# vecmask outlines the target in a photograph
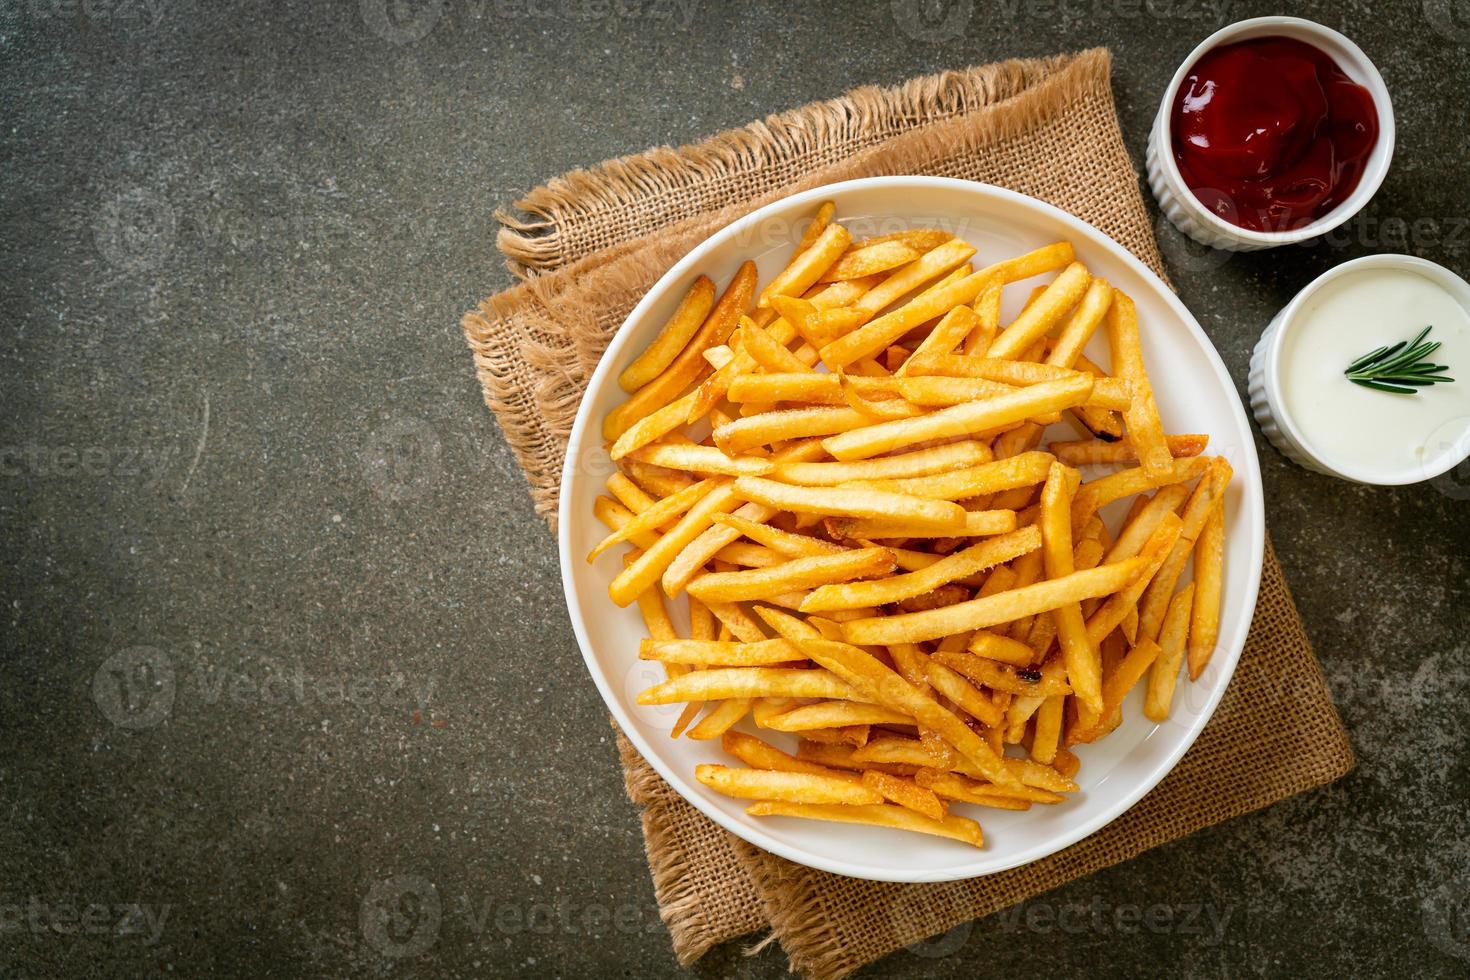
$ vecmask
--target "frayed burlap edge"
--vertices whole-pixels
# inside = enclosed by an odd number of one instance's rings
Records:
[[[605,212],[663,197],[679,197],[679,213],[690,213],[689,191],[696,186],[777,165],[833,142],[876,141],[913,128],[915,119],[937,122],[1001,102],[1053,77],[1070,59],[1108,59],[1106,50],[1095,49],[1078,56],[1062,55],[1044,59],[1014,60],[916,78],[893,87],[863,86],[842,96],[781,113],[677,150],[666,146],[614,159],[555,178],[494,215],[501,225],[496,241],[512,273],[525,279],[550,271],[582,256],[567,239],[567,228]]]

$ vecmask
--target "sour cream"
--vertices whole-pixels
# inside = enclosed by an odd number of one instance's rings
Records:
[[[1362,482],[1399,484],[1430,478],[1458,463],[1470,445],[1470,287],[1440,266],[1403,256],[1377,256],[1338,268],[1302,293],[1279,326],[1282,334],[1276,365],[1278,406],[1301,448],[1325,468]],[[1433,327],[1425,339],[1442,344],[1428,359],[1450,367],[1445,374],[1458,380],[1419,388],[1416,394],[1398,394],[1365,387],[1350,381],[1343,371],[1356,359],[1380,347],[1414,339],[1426,326]]]

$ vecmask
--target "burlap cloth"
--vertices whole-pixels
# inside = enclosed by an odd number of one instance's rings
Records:
[[[854,177],[889,174],[939,174],[1001,185],[1048,201],[1102,228],[1162,275],[1161,261],[1114,110],[1106,49],[1040,60],[1015,61],[924,77],[890,89],[866,87],[677,150],[662,148],[554,179],[501,215],[500,248],[522,283],[483,302],[462,321],[488,401],[526,473],[537,508],[553,526],[564,448],[583,388],[608,341],[642,293],[689,248],[739,215],[799,190]],[[619,737],[629,796],[639,805],[657,899],[680,961],[691,962],[713,945],[767,928],[789,955],[793,969],[812,977],[838,978],[883,955],[1208,826],[1331,781],[1352,769],[1353,756],[1269,541],[1258,604],[1240,665],[1215,716],[1175,770],[1131,810],[1087,840],[1023,868],[960,883],[919,885],[873,883],[810,870],[767,854],[729,835],[689,806]]]

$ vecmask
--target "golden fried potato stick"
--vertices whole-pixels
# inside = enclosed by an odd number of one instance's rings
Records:
[[[1093,382],[1089,376],[1079,374],[1072,378],[1042,383],[979,402],[960,404],[915,418],[883,422],[828,437],[821,444],[835,459],[847,461],[872,457],[918,443],[968,435],[1084,403],[1091,394]]]
[[[777,731],[802,733],[815,729],[839,728],[854,725],[905,725],[913,723],[913,719],[883,706],[847,701],[825,701],[812,704],[794,707],[788,711],[769,719],[765,727]]]
[[[1141,466],[1122,470],[1082,485],[1074,498],[1072,510],[1073,528],[1084,525],[1100,509],[1113,501],[1138,494],[1157,487],[1191,480],[1205,472],[1211,466],[1211,458],[1194,457],[1170,461],[1159,475],[1150,473]]]
[[[689,593],[704,602],[728,602],[766,599],[799,589],[810,588],[828,583],[886,574],[896,567],[894,556],[885,548],[869,548],[846,551],[836,554],[795,558],[768,568],[757,568],[740,571],[708,573],[695,579],[688,584]]]
[[[1032,486],[1045,480],[1054,459],[1048,452],[1030,452],[1009,458],[918,477],[855,481],[847,486],[945,500],[961,500],[1020,487]]]
[[[1210,458],[1209,470],[1196,486],[1183,510],[1183,530],[1173,550],[1146,590],[1139,604],[1140,631],[1143,636],[1157,637],[1167,606],[1205,524],[1218,500],[1222,498],[1233,474],[1232,466],[1222,457]]]
[[[631,393],[651,381],[666,369],[686,346],[707,317],[714,303],[716,290],[714,283],[706,276],[700,275],[695,280],[672,316],[655,339],[619,376],[618,382],[623,389]]]
[[[851,242],[851,236],[840,224],[828,224],[811,244],[797,255],[791,262],[760,294],[757,304],[757,308],[769,308],[773,297],[780,295],[799,296],[818,281],[821,275],[836,262]]]
[[[593,513],[597,519],[615,531],[622,529],[635,518],[633,512],[618,502],[608,497],[600,496],[594,500]],[[649,530],[633,533],[629,541],[640,549],[646,549],[657,543],[659,537],[656,532]]]
[[[815,407],[775,410],[745,417],[718,427],[712,432],[716,445],[728,453],[739,453],[781,441],[842,433],[869,425],[871,421],[866,415],[849,407],[821,406]]]
[[[727,393],[730,402],[745,404],[767,404],[781,401],[811,405],[845,406],[840,377],[834,374],[820,373],[779,372],[774,373],[738,375],[731,383]],[[897,383],[893,378],[870,378],[848,374],[848,382],[865,397],[878,399],[899,397]]]
[[[967,649],[976,655],[1015,666],[1027,667],[1036,659],[1035,652],[1028,644],[1005,635],[987,630],[977,630],[969,637]]]
[[[941,651],[935,653],[933,659],[961,674],[980,686],[1020,697],[1042,698],[1055,694],[1064,695],[1073,693],[1069,684],[1062,678],[1062,670],[1030,667],[1017,668],[962,651]]]
[[[643,532],[654,531],[686,511],[717,485],[714,481],[706,480],[692,485],[650,505],[599,543],[588,556],[588,563],[592,562],[614,544],[627,540]]]
[[[952,404],[978,397],[991,397],[1005,392],[996,390],[995,386],[1022,387],[1050,381],[1066,380],[1082,375],[1093,378],[1093,388],[1083,406],[1092,408],[1122,410],[1131,406],[1133,395],[1132,383],[1121,379],[1097,376],[1085,371],[1029,361],[955,355],[936,355],[921,362],[913,362],[909,376],[916,384],[897,383],[899,391],[909,390],[928,396],[923,403]]]
[[[718,448],[687,442],[662,442],[646,446],[636,451],[635,458],[643,462],[664,467],[720,475],[765,475],[773,469],[773,465],[768,459],[756,456],[730,455]]]
[[[826,525],[832,536],[847,540],[910,538],[968,537],[1002,534],[1015,530],[1018,525],[1016,512],[1009,510],[964,511],[964,525],[957,527],[942,526],[900,518],[890,519],[828,519]],[[900,565],[907,567],[900,555]]]
[[[629,459],[621,462],[620,467],[638,487],[657,497],[665,497],[697,481],[685,473],[651,465]]]
[[[1218,637],[1223,581],[1224,524],[1224,496],[1220,495],[1198,538],[1195,553],[1195,581],[1196,589],[1188,641],[1188,652],[1190,680],[1197,680],[1214,653]]]
[[[740,504],[738,496],[734,496],[732,487],[730,499],[723,500],[703,517],[691,535],[688,529],[677,525],[668,534],[680,533],[680,538],[674,544],[676,550],[672,556],[660,554],[655,577],[662,576],[662,585],[667,596],[677,595],[714,555],[740,537],[739,532],[727,527],[713,525],[713,514],[734,511],[738,516],[755,521],[765,521],[774,516],[777,511],[754,503]],[[770,457],[773,463],[810,460],[822,454],[820,444],[814,441],[797,444],[783,449]],[[712,496],[725,492],[722,486],[705,497],[701,504]]]
[[[830,224],[835,214],[836,207],[835,202],[829,200],[824,202],[820,205],[807,225],[794,251],[794,255],[799,255],[810,247]]]
[[[835,487],[799,487],[753,477],[736,480],[735,493],[746,500],[779,510],[813,514],[896,520],[928,525],[940,529],[956,529],[965,526],[966,513],[958,504],[905,494]]]
[[[991,538],[945,557],[921,570],[867,582],[825,585],[815,589],[801,604],[801,611],[805,613],[883,605],[930,592],[948,583],[971,576],[1041,546],[1041,533],[1033,526],[1020,529],[1000,537]]]
[[[903,807],[889,804],[873,805],[826,805],[769,801],[761,801],[746,808],[747,814],[758,816],[783,816],[885,827],[949,838],[973,845],[978,848],[983,846],[983,835],[979,824],[970,819],[953,815],[946,815],[942,821],[935,821]]]
[[[931,659],[926,666],[926,679],[933,688],[967,713],[989,727],[996,727],[1004,721],[1004,715],[992,700],[974,687],[965,677],[943,663]]]
[[[980,316],[967,306],[956,306],[943,316],[933,329],[895,373],[899,377],[903,377],[914,362],[928,356],[949,353],[961,344],[980,323]]]
[[[752,698],[732,698],[721,702],[687,732],[687,738],[702,741],[718,738],[740,721],[750,710]]]
[[[1075,572],[1072,536],[1071,503],[1080,481],[1080,473],[1058,462],[1053,464],[1042,493],[1040,520],[1044,538],[1043,561],[1046,574],[1050,579],[1058,579]],[[1079,602],[1071,602],[1058,607],[1051,613],[1060,645],[1069,683],[1080,700],[1097,712],[1102,708],[1102,681],[1100,652],[1089,636]]]
[[[974,303],[973,307],[979,319],[977,324],[965,341],[963,347],[963,354],[983,357],[999,329],[1002,283],[994,283],[984,289]]]
[[[965,264],[976,253],[973,246],[957,239],[942,243],[909,265],[897,270],[852,303],[855,309],[870,317],[911,292]]]
[[[808,659],[794,644],[784,639],[774,639],[751,642],[725,642],[721,641],[649,638],[640,642],[639,659],[706,667],[766,666],[802,662]],[[656,590],[650,590],[650,594],[657,596]]]
[[[1055,761],[1061,734],[1064,713],[1065,699],[1060,696],[1050,696],[1043,703],[1036,713],[1031,752],[1031,757],[1039,763],[1050,765]]]
[[[1094,644],[1100,644],[1105,637],[1124,622],[1129,613],[1136,610],[1141,596],[1181,537],[1184,525],[1176,514],[1169,513],[1164,515],[1137,557],[1124,560],[1145,562],[1143,570],[1128,586],[1109,597],[1107,601],[1087,619],[1086,625],[1088,636]]]
[[[855,773],[824,766],[798,759],[760,739],[750,735],[734,731],[727,731],[722,737],[721,747],[727,753],[754,769],[804,773],[855,782],[861,778]]]
[[[755,360],[757,366],[763,370],[796,373],[810,372],[811,368],[794,354],[783,344],[779,343],[765,330],[748,317],[742,317],[736,336],[743,350]]]
[[[1106,317],[1107,331],[1115,375],[1134,384],[1134,400],[1125,413],[1130,440],[1139,458],[1140,465],[1158,481],[1163,483],[1166,469],[1171,459],[1150,380],[1145,369],[1138,329],[1136,309],[1132,299],[1118,290]]]
[[[844,635],[850,644],[886,644],[922,641],[1010,622],[1021,617],[1055,609],[1069,602],[1114,593],[1132,583],[1146,566],[1142,557],[1101,566],[1005,592],[934,610],[859,620],[843,624]]]
[[[858,278],[889,271],[918,259],[922,253],[901,241],[890,240],[866,245],[852,245],[819,277],[818,282],[823,283]]]
[[[1171,599],[1158,639],[1161,652],[1151,668],[1146,693],[1144,713],[1153,722],[1164,722],[1168,717],[1185,649],[1196,586],[1193,581]]]
[[[1126,437],[1116,441],[1089,439],[1053,442],[1047,448],[1062,461],[1072,466],[1133,462],[1137,461],[1137,455],[1130,440]],[[1208,445],[1208,436],[1203,434],[1166,435],[1165,440],[1171,456],[1177,458],[1199,456]],[[917,401],[905,392],[904,397]]]
[[[1072,260],[1073,251],[1070,243],[1062,242],[986,267],[940,289],[920,295],[887,315],[875,319],[821,350],[822,360],[830,368],[842,367],[880,352],[927,319],[944,314],[957,305],[970,303],[986,288],[995,282],[1004,283],[1019,280],[1064,266]],[[948,246],[942,246],[917,261],[922,262]]]
[[[1061,330],[1046,359],[1046,363],[1061,367],[1073,367],[1085,346],[1103,320],[1113,301],[1114,290],[1106,280],[1094,277],[1076,309]]]
[[[890,241],[900,242],[923,254],[953,239],[954,235],[939,229],[918,228],[872,236],[862,239],[855,243],[855,247],[866,247]]]
[[[864,786],[881,794],[884,799],[935,821],[942,821],[947,813],[947,807],[935,793],[908,778],[894,775],[875,770],[867,770],[861,777]]]
[[[696,765],[695,775],[699,782],[725,795],[739,798],[803,803],[864,804],[882,803],[883,798],[877,791],[846,779],[798,772],[732,768],[713,764]]]
[[[998,783],[1010,785],[1018,781],[1004,765],[999,756],[958,717],[909,683],[866,651],[847,643],[808,640],[798,642],[809,657],[856,687],[866,698],[913,718],[917,724],[935,731],[987,777]]]
[[[989,462],[992,458],[990,447],[979,441],[965,440],[944,445],[876,459],[842,462],[785,463],[775,466],[769,475],[771,479],[786,483],[808,486],[833,486],[850,482],[920,477],[957,470]]]
[[[705,367],[703,353],[708,348],[725,342],[738,324],[739,318],[748,306],[756,283],[756,269],[753,261],[743,263],[695,335],[667,368],[657,377],[644,385],[626,401],[612,410],[604,419],[603,432],[604,439],[615,440],[634,423],[678,398],[681,393],[698,379]]]
[[[1149,638],[1142,638],[1107,677],[1104,687],[1104,710],[1095,722],[1089,726],[1067,732],[1068,745],[1093,741],[1110,730],[1116,721],[1124,699],[1132,688],[1144,675],[1160,654],[1161,650],[1157,642]]]
[[[1175,513],[1190,495],[1190,488],[1183,482],[1162,487],[1150,497],[1140,495],[1134,499],[1134,506],[1118,536],[1105,553],[1105,560],[1112,561],[1138,554],[1166,514]]]
[[[984,787],[988,785],[951,772],[946,772],[936,769],[920,769],[913,777],[916,783],[930,789],[941,798],[999,809],[1023,811],[1030,809],[1031,802],[993,794],[971,787]],[[1065,798],[1058,796],[1059,801]]]
[[[987,358],[1016,359],[1037,341],[1047,336],[1055,325],[1082,299],[1092,280],[1087,269],[1079,263],[1072,262],[1059,275],[988,347]]]
[[[698,700],[716,700],[739,697],[806,697],[866,701],[871,700],[829,671],[797,668],[760,668],[721,668],[693,671],[659,684],[640,693],[637,700],[640,705],[670,704]]]

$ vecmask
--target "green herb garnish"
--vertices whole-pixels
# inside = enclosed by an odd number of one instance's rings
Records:
[[[1449,366],[1430,363],[1427,358],[1442,345],[1438,342],[1423,342],[1433,325],[1426,327],[1411,341],[1381,347],[1357,359],[1345,369],[1344,373],[1350,381],[1363,386],[1387,392],[1403,394],[1416,394],[1418,389],[1439,382],[1453,382],[1454,379],[1443,375]]]

